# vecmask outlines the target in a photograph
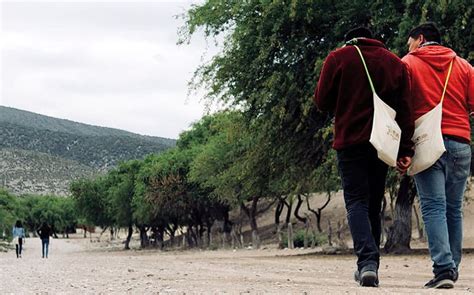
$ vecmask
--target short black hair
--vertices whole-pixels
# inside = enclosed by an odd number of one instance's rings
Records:
[[[15,227],[19,228],[23,227],[22,222],[19,220],[17,220],[15,226]]]
[[[426,40],[434,42],[441,43],[441,36],[440,32],[435,23],[429,22],[421,24],[420,25],[412,29],[409,33],[409,37],[416,38],[417,38],[421,35],[423,35]]]
[[[366,27],[358,27],[348,31],[345,35],[344,40],[346,42],[355,38],[362,37],[369,38],[373,38],[373,35],[371,30]]]

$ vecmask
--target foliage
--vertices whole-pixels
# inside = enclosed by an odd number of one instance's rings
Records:
[[[11,237],[12,231],[11,233],[12,227],[15,222],[21,214],[17,198],[4,190],[0,190],[0,233],[2,236]]]
[[[112,225],[114,221],[113,217],[110,211],[111,209],[111,205],[110,201],[107,197],[107,179],[104,177],[99,177],[93,180],[83,179],[73,182],[70,187],[72,197],[76,202],[79,217],[84,219],[89,224],[95,224],[93,225],[104,227]]]
[[[201,27],[207,36],[223,42],[223,50],[208,63],[201,65],[196,71],[192,83],[193,87],[207,87],[207,100],[227,102],[243,110],[246,125],[258,126],[258,132],[270,139],[266,150],[275,161],[272,166],[276,174],[283,175],[278,183],[283,184],[282,193],[287,189],[298,192],[307,180],[300,181],[303,175],[313,175],[314,170],[325,158],[331,138],[326,132],[331,123],[326,116],[317,112],[314,107],[311,98],[322,63],[328,52],[340,46],[346,31],[357,26],[370,26],[378,38],[386,42],[387,46],[400,54],[406,52],[407,31],[422,21],[436,21],[444,33],[444,41],[466,59],[472,54],[473,19],[472,15],[473,7],[468,1],[436,1],[432,0],[399,2],[387,1],[322,1],[318,0],[270,1],[228,1],[208,0],[202,4],[196,5],[185,14],[186,24],[182,29],[181,42],[189,42],[191,36]]]
[[[307,235],[308,245],[312,245],[313,241],[315,246],[320,246],[325,244],[328,242],[327,235],[323,233],[318,233],[314,234],[313,232],[309,231],[308,231]],[[304,247],[304,243],[305,231],[304,229],[300,229],[295,232],[294,237],[294,246],[298,248],[300,248]],[[288,238],[287,233],[283,234],[282,244],[283,248],[288,246]]]
[[[3,190],[0,193],[0,234],[11,238],[11,231],[13,226],[17,220],[21,220],[27,232],[34,232],[40,227],[43,222],[47,223],[52,227],[55,232],[67,232],[75,228],[77,221],[76,207],[73,199],[64,197],[52,196],[43,196],[33,195],[15,196]]]

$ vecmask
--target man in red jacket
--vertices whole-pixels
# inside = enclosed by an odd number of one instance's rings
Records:
[[[412,29],[409,35],[408,44],[410,53],[402,59],[407,65],[411,81],[411,87],[415,120],[432,109],[440,102],[451,62],[452,69],[442,107],[442,120],[441,125],[446,151],[437,162],[427,169],[415,175],[415,180],[419,197],[433,265],[434,278],[424,286],[428,288],[452,288],[458,277],[458,268],[461,260],[462,244],[462,203],[471,161],[469,112],[474,110],[474,91],[473,68],[467,61],[457,56],[452,49],[440,45],[441,36],[435,25],[431,23],[426,23]]]
[[[378,159],[377,152],[369,142],[372,126],[374,109],[372,91],[360,56],[352,44],[357,44],[361,50],[365,60],[376,91],[380,98],[397,112],[396,119],[402,131],[399,158],[401,168],[406,169],[410,162],[413,154],[411,137],[414,128],[408,78],[406,68],[399,58],[386,49],[383,43],[372,38],[372,33],[367,28],[358,28],[348,32],[345,39],[348,45],[331,52],[325,60],[315,93],[314,101],[319,109],[334,114],[335,118],[333,147],[337,150],[338,166],[342,181],[348,221],[354,244],[354,250],[358,258],[355,279],[363,286],[378,286],[379,251],[381,231],[381,205],[385,189],[385,180],[388,168],[386,164]]]

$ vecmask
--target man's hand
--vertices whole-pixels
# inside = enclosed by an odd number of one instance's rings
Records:
[[[406,173],[407,169],[410,167],[412,158],[407,156],[406,156],[398,159],[397,164],[397,169],[398,171],[401,175]]]

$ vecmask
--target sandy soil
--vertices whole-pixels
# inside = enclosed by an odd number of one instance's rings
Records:
[[[379,288],[361,288],[352,280],[355,261],[354,257],[349,255],[327,256],[310,254],[315,250],[288,250],[266,249],[262,250],[176,251],[162,252],[154,250],[140,251],[136,250],[124,251],[109,247],[102,243],[92,243],[87,239],[82,239],[77,236],[70,239],[52,239],[49,259],[41,259],[40,239],[28,239],[25,246],[25,252],[22,259],[16,259],[13,251],[0,254],[0,293],[12,293],[19,294],[32,293],[103,294],[118,293],[141,294],[187,294],[194,293],[219,294],[223,293],[234,294],[248,293],[255,294],[269,293],[290,294],[472,294],[474,290],[474,254],[468,254],[464,256],[460,279],[453,290],[422,290],[423,284],[431,278],[431,264],[427,255],[393,256],[382,257],[380,273],[381,284]]]

